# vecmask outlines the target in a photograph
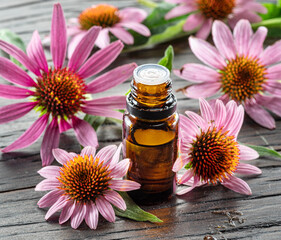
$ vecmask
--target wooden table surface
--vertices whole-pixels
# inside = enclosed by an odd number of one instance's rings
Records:
[[[262,169],[262,175],[254,178],[244,178],[250,186],[253,192],[253,196],[244,196],[233,192],[221,186],[211,187],[201,187],[184,196],[179,197],[173,196],[171,200],[155,206],[143,206],[144,209],[156,215],[164,221],[158,224],[139,222],[117,217],[116,222],[111,224],[103,219],[100,220],[97,230],[91,230],[83,223],[78,230],[73,230],[68,222],[62,225],[58,225],[58,215],[53,216],[48,222],[44,220],[46,209],[39,209],[36,202],[43,196],[44,192],[34,192],[34,186],[42,180],[37,171],[42,167],[39,152],[42,136],[36,143],[25,149],[10,153],[0,155],[0,239],[161,239],[203,239],[208,234],[220,239],[281,239],[281,161],[267,158],[261,158],[251,163]],[[49,32],[50,28],[53,1],[35,0],[0,0],[0,29],[8,28],[20,35],[26,43],[30,40],[33,30],[37,29],[42,37]],[[281,119],[276,117],[276,129],[273,131],[262,128],[246,117],[239,138],[239,142],[264,146],[281,151]],[[17,120],[0,126],[0,149],[16,140],[37,117],[36,113],[32,112],[24,117]],[[112,67],[134,61],[138,64],[155,63],[162,57],[164,50],[169,44],[163,44],[152,49],[121,55]],[[98,131],[98,137],[101,147],[111,144],[119,144],[121,140],[121,124],[106,123]],[[175,52],[174,68],[178,68],[187,62],[198,62],[188,47],[187,37],[172,42]],[[101,1],[83,0],[65,0],[61,2],[66,18],[77,16],[82,9]],[[80,148],[72,130],[70,130],[61,136],[60,148],[80,153]],[[181,114],[186,110],[198,111],[198,101],[185,98],[181,93],[175,93],[178,100],[178,110]],[[235,221],[235,226],[231,226],[227,221],[227,216],[213,213],[220,210],[230,211],[240,211],[244,214],[239,219],[245,218],[244,222]],[[129,89],[129,80],[123,84],[98,96],[123,94]],[[132,0],[105,1],[120,7],[137,6],[136,2]],[[174,90],[186,86],[186,81],[179,79],[172,74]],[[0,99],[0,107],[9,104],[11,100]],[[7,83],[1,78],[0,83]],[[51,62],[50,54],[48,53],[49,62]]]

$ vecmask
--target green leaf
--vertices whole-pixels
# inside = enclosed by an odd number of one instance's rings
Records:
[[[156,8],[157,7],[157,3],[154,2],[150,0],[137,0],[139,4],[143,4],[141,5],[151,8]]]
[[[267,8],[267,13],[265,14],[260,14],[260,15],[262,18],[262,20],[266,20],[274,18],[280,17],[280,15],[281,11],[280,6],[276,5],[278,4],[268,3],[264,3],[263,6]]]
[[[104,122],[106,118],[106,117],[99,116],[95,116],[87,114],[86,114],[84,118],[84,120],[91,124],[91,125],[95,130],[96,132],[97,130]]]
[[[163,58],[159,60],[158,64],[163,66],[170,70],[171,72],[173,65],[174,51],[172,46],[170,45],[165,51],[164,57]]]
[[[271,37],[280,38],[281,36],[281,17],[277,18],[275,18],[262,21],[261,22],[252,24],[252,28],[255,29],[256,29],[261,26],[264,26],[268,28],[268,35],[266,36]],[[281,16],[281,13],[280,14]]]
[[[187,164],[186,164],[184,168],[187,170],[191,169],[192,167],[192,163],[190,162]]]
[[[267,156],[281,158],[281,154],[276,151],[272,149],[270,149],[265,147],[252,145],[244,144],[244,145],[249,147],[255,150],[259,153],[260,156]]]
[[[125,211],[122,210],[114,206],[113,207],[116,215],[122,217],[128,218],[137,221],[148,221],[154,223],[158,223],[163,222],[162,220],[158,218],[154,215],[143,210],[136,204],[134,202],[128,195],[126,192],[118,192],[124,200],[125,202],[127,207]]]
[[[0,39],[14,45],[18,47],[22,50],[25,51],[25,45],[23,41],[19,36],[7,29],[1,29],[0,32]],[[0,54],[2,56],[7,57],[9,56],[10,60],[25,70],[24,66],[14,58],[1,51]]]

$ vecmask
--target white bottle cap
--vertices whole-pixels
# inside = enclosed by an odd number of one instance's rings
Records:
[[[145,65],[138,66],[134,71],[133,76],[136,82],[139,83],[146,85],[158,85],[167,82],[169,79],[170,81],[170,72],[166,67],[156,64],[143,64]]]

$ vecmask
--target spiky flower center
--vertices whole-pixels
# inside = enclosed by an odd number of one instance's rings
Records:
[[[234,136],[227,136],[226,132],[222,133],[222,129],[213,128],[211,127],[205,132],[202,131],[200,135],[197,136],[192,145],[191,158],[191,165],[193,169],[195,174],[200,177],[201,180],[213,183],[215,184],[219,179],[220,182],[223,178],[227,178],[227,174],[231,175],[235,171],[237,166],[239,162],[239,152],[238,143],[235,141]]]
[[[241,56],[242,57],[236,57],[236,59],[229,61],[226,67],[222,70],[221,74],[222,92],[226,93],[230,98],[239,102],[242,102],[253,97],[254,95],[263,90],[263,84],[265,80],[265,72],[266,70],[264,66],[260,64],[258,59]]]
[[[218,19],[218,20],[225,19],[226,17],[232,13],[233,9],[235,6],[235,0],[197,0],[198,7],[201,13],[207,18]]]
[[[91,28],[93,26],[100,26],[104,28],[112,26],[120,21],[120,19],[118,15],[118,8],[115,7],[111,5],[105,4],[100,4],[89,8],[88,8],[81,13],[79,17],[79,22],[82,29],[87,30]]]
[[[55,117],[59,116],[62,118],[66,117],[70,117],[80,110],[80,106],[85,98],[84,96],[86,87],[84,80],[80,78],[77,74],[71,71],[66,68],[60,69],[54,69],[54,70],[50,68],[48,73],[43,73],[43,75],[37,79],[38,84],[36,88],[35,98],[42,112],[47,112],[51,114]]]
[[[101,163],[98,157],[94,159],[92,155],[83,155],[85,156],[78,155],[78,156],[69,161],[61,168],[60,175],[58,179],[62,185],[59,188],[64,191],[67,196],[71,199],[77,202],[87,203],[91,201],[94,202],[99,195],[103,195],[104,191],[108,190],[109,186],[109,182],[112,178],[108,176],[110,172],[108,170],[108,166],[104,166],[102,161]]]

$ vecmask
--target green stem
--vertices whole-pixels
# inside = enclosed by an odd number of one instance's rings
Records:
[[[138,2],[138,3],[150,8],[155,8],[159,5],[158,4],[150,0],[137,0]]]
[[[256,29],[261,26],[270,27],[268,28],[273,27],[281,27],[281,17],[277,18],[275,18],[262,21],[258,23],[253,23],[252,26],[253,29]]]

